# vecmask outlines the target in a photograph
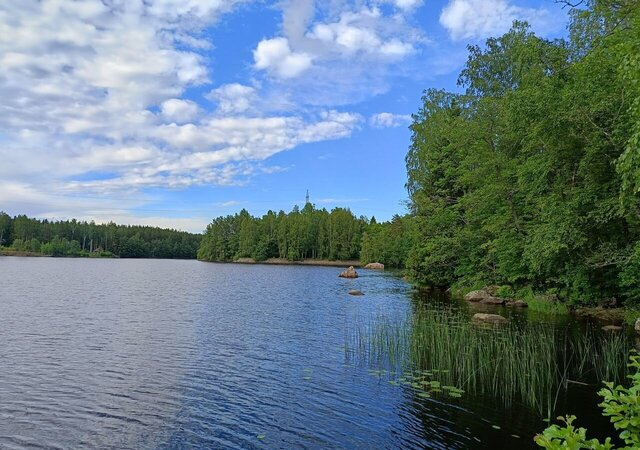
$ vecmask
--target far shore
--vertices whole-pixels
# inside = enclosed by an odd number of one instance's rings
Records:
[[[11,250],[5,249],[0,249],[0,256],[10,256],[33,257],[47,257],[51,255],[45,255],[41,253],[27,251]]]
[[[262,261],[257,261],[252,258],[240,258],[232,262],[234,263],[249,264],[260,264],[283,265],[301,265],[318,266],[341,267],[347,267],[351,266],[358,267],[362,267],[361,261],[353,260],[336,260],[314,259],[306,259],[293,261],[282,258],[272,258]]]

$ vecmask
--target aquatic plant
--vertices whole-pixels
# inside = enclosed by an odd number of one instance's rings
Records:
[[[350,358],[364,358],[370,366],[406,373],[437,373],[436,380],[441,384],[500,399],[506,403],[518,400],[548,417],[552,414],[559,392],[569,383],[605,379],[620,380],[625,374],[625,364],[631,345],[624,335],[617,333],[600,336],[599,332],[589,329],[582,333],[572,333],[541,323],[521,325],[512,322],[502,327],[489,327],[472,324],[465,313],[449,309],[432,309],[418,308],[409,319],[397,319],[380,316],[370,323],[356,325],[347,339],[345,350]]]

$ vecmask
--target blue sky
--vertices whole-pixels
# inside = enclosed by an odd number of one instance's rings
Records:
[[[457,75],[467,56],[466,47],[507,31],[513,20],[528,20],[537,34],[550,38],[565,36],[567,12],[551,0],[329,0],[261,1],[239,0],[24,0],[0,6],[0,211],[54,219],[76,218],[101,222],[138,223],[201,231],[214,216],[231,214],[244,207],[255,215],[303,204],[307,188],[316,207],[349,207],[356,214],[385,220],[403,211],[406,198],[404,158],[410,142],[410,115],[419,109],[422,91],[432,87],[455,90]]]

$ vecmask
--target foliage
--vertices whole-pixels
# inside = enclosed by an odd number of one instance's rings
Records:
[[[101,224],[74,220],[62,221],[39,220],[20,215],[13,218],[0,211],[0,245],[5,244],[12,250],[23,252],[40,253],[53,256],[78,256],[109,257],[114,256],[140,258],[195,258],[201,235],[156,227],[116,225],[115,223]]]
[[[603,445],[596,439],[588,440],[586,436],[587,430],[584,428],[576,428],[573,424],[576,418],[575,416],[569,416],[557,418],[566,425],[561,427],[555,424],[547,428],[542,435],[535,436],[535,442],[540,446],[552,450],[578,450],[582,449],[603,450],[608,450],[614,448],[608,437]]]
[[[511,286],[516,290],[527,286],[536,292],[555,291],[560,298],[577,304],[603,298],[640,299],[640,202],[638,196],[640,116],[638,53],[639,13],[637,0],[595,0],[584,3],[586,9],[573,9],[569,40],[549,40],[535,36],[525,23],[516,23],[506,35],[487,40],[485,47],[470,46],[468,60],[458,79],[465,92],[425,91],[422,108],[414,116],[411,145],[406,158],[411,211],[418,233],[406,262],[409,275],[418,283],[437,286],[498,284]]]
[[[616,430],[620,431],[620,439],[625,443],[627,449],[636,449],[640,447],[640,356],[631,355],[629,367],[635,370],[629,377],[631,381],[631,386],[627,388],[610,382],[605,382],[605,387],[598,394],[604,399],[600,405],[603,409],[603,415],[610,418]],[[587,440],[585,428],[575,428],[573,424],[575,416],[557,418],[566,425],[562,426],[554,425],[547,428],[542,435],[535,436],[535,442],[540,446],[547,449],[612,449],[611,438],[607,438],[603,444],[596,439]]]
[[[208,226],[198,251],[198,259],[210,261],[232,261],[242,258],[252,258],[261,261],[271,258],[280,258],[292,260],[311,258],[317,259],[346,260],[359,258],[362,236],[367,223],[366,218],[357,218],[348,209],[336,208],[330,212],[325,209],[318,210],[311,203],[307,203],[301,211],[296,205],[290,213],[268,211],[261,219],[251,216],[245,209],[234,215],[215,218]]]
[[[418,241],[418,234],[415,220],[410,216],[402,216],[394,215],[390,222],[376,223],[374,220],[367,226],[362,238],[362,246],[360,255],[360,259],[363,264],[374,262],[379,262],[391,267],[397,267],[401,268],[405,266],[409,253]]]

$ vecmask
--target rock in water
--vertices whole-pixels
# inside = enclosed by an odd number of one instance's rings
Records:
[[[365,294],[362,291],[358,290],[351,290],[347,293],[350,295],[355,296],[362,296]]]
[[[506,302],[506,306],[515,307],[524,307],[524,308],[528,307],[528,305],[525,301],[521,300],[511,300]]]
[[[358,276],[358,274],[352,265],[349,268],[340,273],[339,277],[346,278],[357,278]]]
[[[484,299],[490,298],[492,297],[489,293],[484,290],[475,290],[477,291],[472,291],[466,294],[464,297],[465,300],[473,302],[478,302]]]
[[[384,264],[376,262],[371,262],[373,263],[369,263],[364,266],[365,269],[384,270],[385,267]]]
[[[471,318],[475,322],[479,322],[493,324],[505,324],[508,322],[506,318],[502,316],[494,314],[477,313]]]
[[[505,299],[496,297],[488,297],[483,299],[478,302],[482,304],[495,305],[504,305],[506,301]]]

